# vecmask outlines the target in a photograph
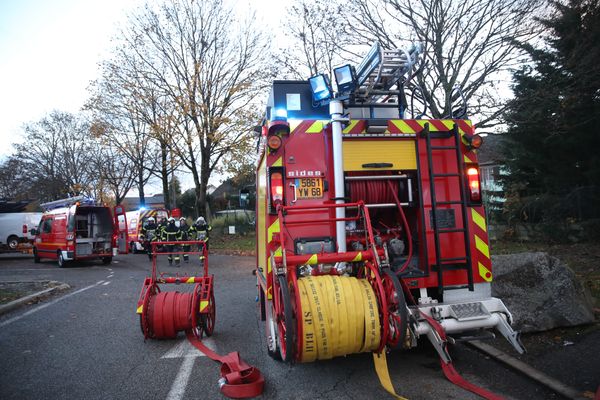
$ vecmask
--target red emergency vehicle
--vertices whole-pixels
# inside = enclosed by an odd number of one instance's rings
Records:
[[[33,233],[35,235],[33,247],[34,262],[39,262],[41,258],[53,259],[57,260],[59,267],[64,267],[73,261],[99,259],[105,264],[111,264],[113,255],[117,253],[117,239],[120,233],[110,207],[103,205],[99,205],[93,200],[80,196],[42,204],[41,207],[45,210],[38,227]],[[120,206],[115,208],[116,213],[124,214]],[[125,245],[124,251],[126,252],[126,242],[121,240]]]
[[[420,49],[385,51],[376,44],[358,67],[347,65],[335,70],[338,91],[334,93],[327,77],[319,74],[308,81],[274,81],[262,129],[257,174],[257,271],[261,316],[264,321],[269,355],[291,362],[304,362],[367,351],[384,354],[386,350],[415,347],[422,335],[430,339],[446,367],[450,362],[446,344],[448,334],[458,339],[484,338],[495,328],[520,352],[524,351],[517,334],[511,327],[512,316],[501,300],[491,296],[492,271],[485,214],[482,203],[477,151],[482,142],[460,104],[446,119],[427,119],[420,110],[409,117],[407,99],[417,97],[418,86],[408,92]],[[455,98],[462,98],[458,89]]]
[[[147,223],[148,218],[153,217],[158,224],[161,219],[168,219],[170,216],[169,210],[162,208],[153,209],[142,208],[132,211],[126,212],[129,249],[129,252],[134,253],[145,250],[142,242],[139,237],[142,227]],[[123,217],[119,217],[119,223],[123,225]]]

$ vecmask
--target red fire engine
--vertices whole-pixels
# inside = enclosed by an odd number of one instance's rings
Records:
[[[457,338],[480,338],[496,328],[520,353],[524,350],[511,326],[512,316],[500,299],[491,296],[492,270],[485,213],[483,208],[476,149],[483,143],[468,119],[455,113],[443,119],[427,119],[418,114],[406,119],[407,98],[419,97],[415,86],[409,96],[405,96],[421,50],[417,45],[409,50],[384,51],[376,44],[358,67],[344,66],[335,70],[337,93],[333,91],[326,75],[318,75],[306,81],[274,81],[262,129],[257,174],[257,274],[261,316],[264,321],[269,355],[290,362],[306,362],[366,351],[385,356],[385,350],[416,347],[418,338],[425,335],[437,349],[448,378],[452,374],[450,357],[446,349],[447,335]]]

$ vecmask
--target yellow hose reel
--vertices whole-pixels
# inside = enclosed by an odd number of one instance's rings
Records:
[[[366,279],[326,275],[322,276],[306,277],[298,279],[298,286],[300,302],[301,320],[298,327],[298,335],[301,342],[301,351],[296,359],[301,362],[310,362],[355,353],[374,351],[379,347],[381,339],[381,327],[377,299],[372,287]]]

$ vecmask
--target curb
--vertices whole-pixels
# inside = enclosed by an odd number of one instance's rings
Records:
[[[57,286],[51,287],[35,293],[23,297],[0,306],[0,315],[3,315],[32,301],[36,301],[49,296],[54,292],[59,291],[70,289],[69,285],[65,283],[62,283]],[[52,281],[48,283],[58,283],[60,282]]]

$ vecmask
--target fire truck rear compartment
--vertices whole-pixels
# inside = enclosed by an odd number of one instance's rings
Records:
[[[113,230],[112,219],[109,209],[105,207],[77,207],[75,215],[71,216],[72,220],[69,222],[73,224],[76,246],[76,256],[86,256],[90,255],[111,253],[111,249]]]
[[[401,173],[383,170],[385,171],[376,171],[347,173],[345,178],[347,196],[351,202],[363,201],[368,206],[377,244],[385,244],[389,255],[392,269],[397,272],[404,267],[403,276],[423,277],[425,271],[419,268],[419,254],[418,250],[420,202],[417,196],[416,171],[406,171]],[[359,250],[365,248],[365,243],[357,239],[365,234],[362,229],[349,229],[348,236],[351,250]],[[400,202],[407,222],[408,230],[403,221],[396,199]],[[412,246],[412,254],[409,254]]]

